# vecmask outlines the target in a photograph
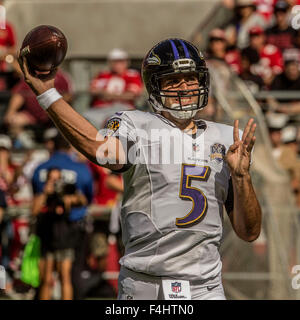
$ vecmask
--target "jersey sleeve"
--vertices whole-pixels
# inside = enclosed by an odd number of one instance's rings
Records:
[[[126,163],[122,169],[115,172],[122,172],[126,171],[135,163],[136,157],[138,153],[137,141],[138,139],[136,129],[133,122],[126,113],[118,112],[108,120],[104,128],[104,137],[115,137],[119,139],[122,144],[124,150],[126,154]]]
[[[108,137],[111,136],[117,137],[120,139],[124,139],[130,141],[134,143],[137,141],[136,129],[132,121],[128,116],[126,113],[121,112],[117,112],[108,120],[104,128],[104,136]]]

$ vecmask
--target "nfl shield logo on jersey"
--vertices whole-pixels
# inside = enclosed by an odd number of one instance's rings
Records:
[[[197,152],[201,149],[200,144],[193,143],[192,146],[193,151],[196,152]]]
[[[225,146],[219,143],[215,143],[210,147],[211,151],[210,158],[211,160],[215,160],[219,163],[222,162],[224,157],[226,153],[226,149]]]
[[[175,282],[171,283],[171,286],[172,292],[177,293],[181,292],[181,283],[179,282]]]

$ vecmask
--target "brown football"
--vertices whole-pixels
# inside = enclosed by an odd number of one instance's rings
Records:
[[[66,37],[64,35],[59,29],[53,26],[47,25],[40,25],[31,30],[25,37],[22,44],[20,51],[20,55],[26,57],[30,73],[34,75],[44,75],[48,74],[61,64],[64,59],[66,55],[68,46]]]

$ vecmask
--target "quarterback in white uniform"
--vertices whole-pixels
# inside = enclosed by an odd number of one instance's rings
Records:
[[[125,188],[122,206],[121,221],[125,254],[120,260],[121,268],[119,279],[119,299],[225,299],[221,277],[221,262],[219,252],[222,237],[223,217],[223,207],[225,206],[234,230],[239,237],[246,241],[254,241],[259,236],[261,225],[261,210],[252,185],[249,171],[251,151],[255,142],[255,125],[253,119],[249,120],[243,132],[239,131],[237,119],[233,127],[203,120],[195,120],[196,113],[207,105],[209,86],[209,74],[203,57],[191,43],[181,39],[167,39],[159,43],[148,52],[143,61],[142,72],[144,83],[149,94],[149,100],[154,112],[128,111],[116,113],[107,123],[105,130],[99,132],[53,91],[53,79],[41,80],[29,75],[25,59],[19,59],[27,82],[37,95],[38,100],[57,126],[71,143],[90,160],[114,171],[123,172]]]

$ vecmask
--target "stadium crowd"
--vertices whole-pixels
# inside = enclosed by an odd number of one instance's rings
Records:
[[[299,194],[300,186],[299,176],[300,172],[299,148],[300,134],[300,95],[290,95],[289,92],[298,93],[300,88],[300,29],[297,23],[300,2],[296,0],[238,0],[234,1],[224,0],[222,5],[233,12],[231,18],[221,25],[211,30],[208,36],[206,54],[208,61],[221,61],[227,64],[235,74],[243,80],[254,96],[261,91],[270,92],[268,96],[256,98],[263,112],[269,132],[271,144],[273,148],[273,156],[281,167],[289,172],[291,179],[291,185],[296,198],[297,207],[300,207],[300,198]]]
[[[6,268],[6,292],[0,290],[0,294],[13,298],[26,297],[33,299],[82,299],[90,297],[115,298],[117,289],[118,259],[122,254],[121,233],[118,221],[119,207],[123,189],[122,177],[91,163],[68,145],[53,126],[47,115],[39,106],[34,95],[22,78],[16,58],[17,52],[16,38],[13,26],[7,22],[7,28],[0,32],[0,264]],[[223,0],[224,6],[232,11],[234,17],[225,24],[210,30],[205,55],[209,61],[223,61],[243,80],[254,95],[261,91],[300,91],[300,30],[293,28],[292,6],[300,4],[299,0]],[[100,71],[90,82],[90,105],[84,116],[100,128],[104,126],[106,119],[117,111],[134,109],[143,92],[142,80],[139,71],[130,69],[128,53],[120,49],[113,49],[107,57],[107,68]],[[297,205],[300,210],[300,129],[300,98],[288,99],[286,95],[281,98],[260,99],[259,102],[265,115],[274,157],[280,166],[289,172],[291,179],[291,187],[295,195]],[[76,98],[70,75],[63,71],[57,73],[55,86],[67,101],[73,102]],[[211,96],[209,104],[203,112],[209,120],[215,113],[213,99]]]

